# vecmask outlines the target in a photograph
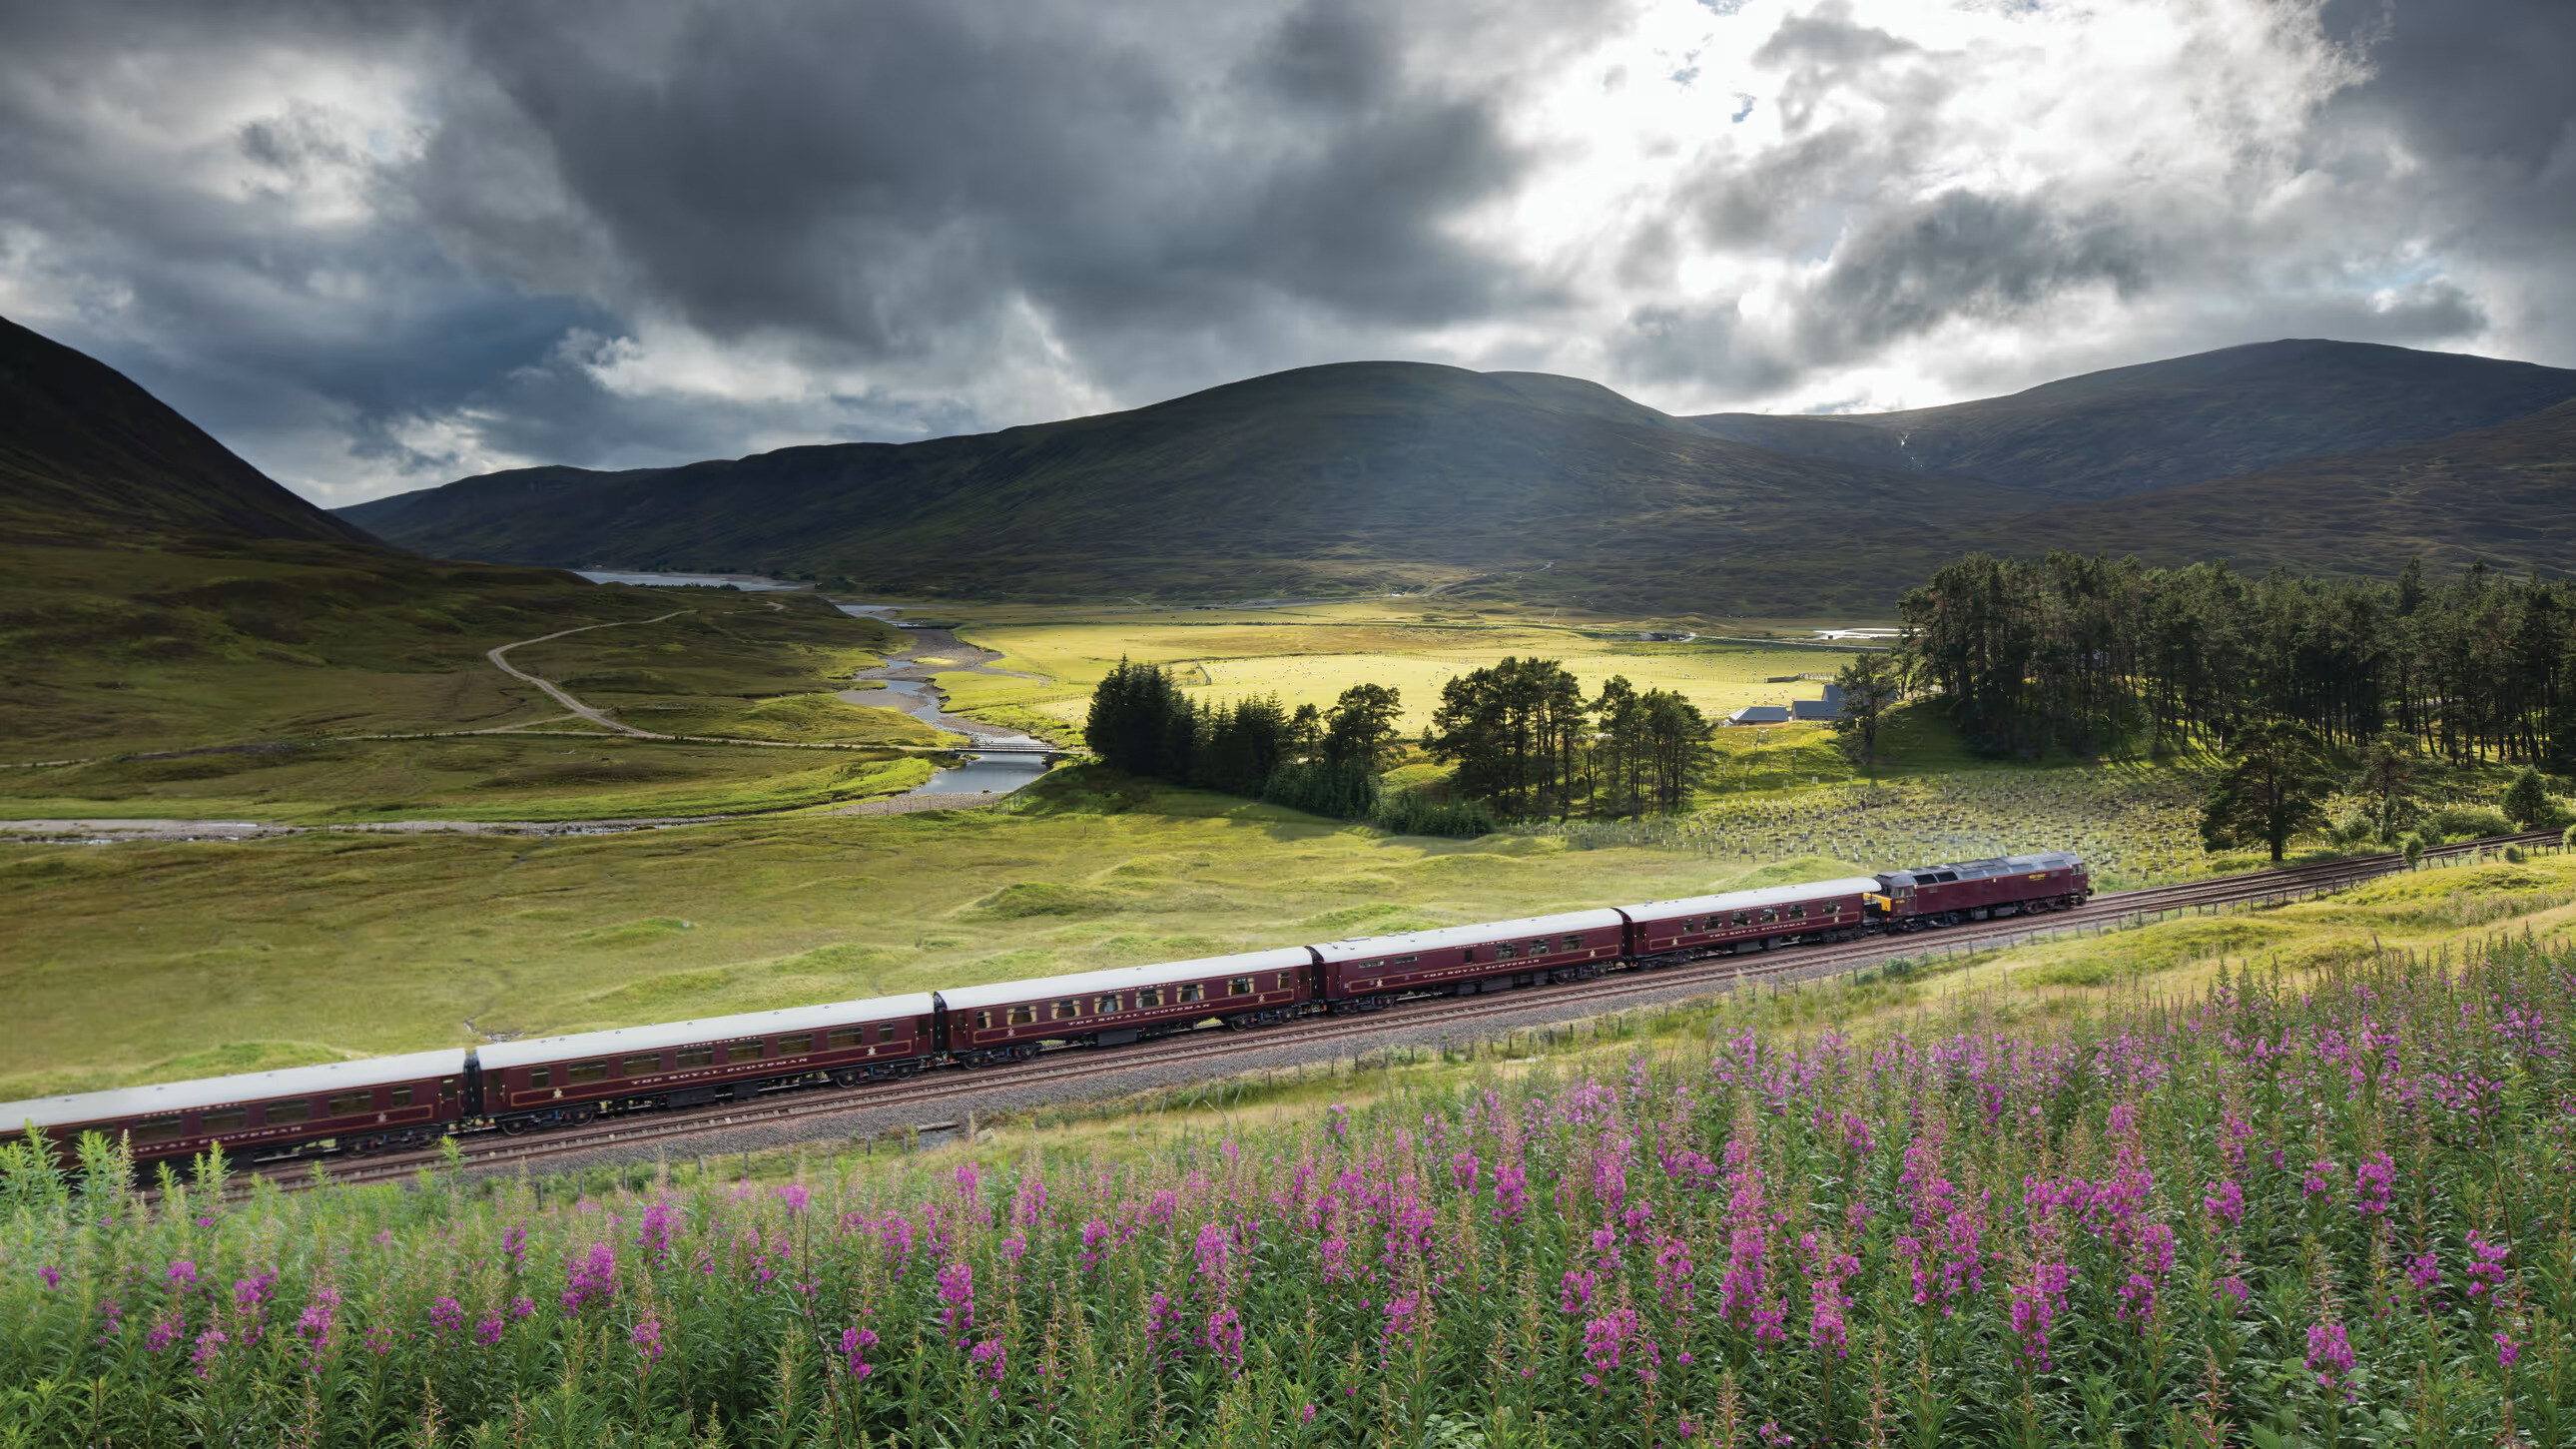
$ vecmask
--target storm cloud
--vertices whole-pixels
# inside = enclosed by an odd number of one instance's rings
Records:
[[[1333,359],[1395,357],[1587,375],[1670,410],[1926,405],[2110,365],[2285,335],[2330,335],[2576,364],[2576,283],[2561,263],[2576,213],[2576,15],[2558,3],[2226,0],[1939,8],[1887,0],[1472,4],[1465,0],[953,4],[953,0],[545,0],[437,5],[310,0],[0,4],[0,310],[127,370],[287,483],[333,504],[528,462],[634,467],[830,439],[925,437],[1135,405],[1253,374]]]

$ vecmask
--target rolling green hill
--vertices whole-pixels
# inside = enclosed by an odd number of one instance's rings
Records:
[[[1713,435],[1820,459],[1965,475],[2049,492],[2062,501],[2132,495],[2250,471],[2298,458],[2365,451],[2491,426],[2576,397],[2576,372],[2472,356],[2322,340],[2281,340],[2083,375],[1998,398],[1899,412],[1829,416],[1714,414],[1687,419]]]
[[[346,509],[350,522],[420,549],[511,563],[787,571],[906,594],[1033,598],[1221,598],[1439,586],[1465,596],[1701,616],[1879,610],[1938,563],[1970,548],[2024,553],[2048,546],[2390,572],[2412,553],[2565,568],[2576,562],[2533,463],[2563,444],[2563,429],[2526,419],[2576,394],[2576,371],[2343,343],[2284,341],[2070,379],[2008,398],[1878,417],[1671,417],[1580,379],[1382,361],[1315,367],[1248,380],[1134,411],[922,443],[813,446],[681,467],[612,473],[553,467],[490,475]],[[2467,463],[2426,492],[2431,440],[2455,436],[2461,458],[2523,460]],[[2232,474],[2261,480],[2251,489],[2209,483]]]
[[[296,497],[112,368],[0,319],[0,718],[8,725],[0,765],[380,732],[486,727],[562,713],[559,707],[491,667],[485,649],[581,625],[646,619],[699,604],[649,639],[591,646],[580,659],[614,648],[663,650],[652,698],[705,708],[830,688],[892,632],[795,595],[774,609],[735,598],[693,601],[655,590],[597,586],[553,569],[433,560],[384,543]],[[0,795],[43,786],[41,772],[0,770]],[[848,710],[860,723],[923,734],[908,721],[877,710]]]
[[[1330,588],[1404,589],[1517,579],[1510,587],[1563,600],[1688,602],[1763,573],[1774,550],[1811,543],[1853,517],[1946,505],[2021,512],[2045,500],[2008,488],[1793,457],[1712,437],[1591,383],[1531,374],[1484,374],[1425,364],[1374,362],[1314,367],[1240,382],[1135,411],[904,445],[856,444],[788,449],[734,461],[612,474],[553,468],[490,475],[344,510],[350,521],[415,548],[507,562],[766,569],[849,579],[862,588],[988,596],[1264,595]]]

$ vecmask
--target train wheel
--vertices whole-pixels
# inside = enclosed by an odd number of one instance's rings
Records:
[[[522,1135],[528,1131],[532,1124],[527,1118],[503,1118],[496,1125],[504,1136],[514,1137]]]

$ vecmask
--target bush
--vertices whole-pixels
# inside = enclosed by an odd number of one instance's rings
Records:
[[[2507,846],[2503,853],[2505,860],[2510,863],[2523,863],[2526,859],[2526,853],[2523,848],[2518,846]]]
[[[2475,806],[2451,806],[2433,813],[2425,822],[2424,831],[2438,839],[2453,840],[2477,838],[2514,833],[2516,827],[2512,821],[2495,809]]]
[[[2426,842],[2421,835],[2411,833],[2402,838],[2399,846],[2410,866],[2420,863],[2426,847]]]

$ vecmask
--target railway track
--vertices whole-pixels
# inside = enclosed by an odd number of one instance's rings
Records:
[[[1538,1003],[1588,1014],[1690,987],[1725,988],[1749,982],[1824,975],[1936,949],[1990,949],[2044,937],[2209,907],[2283,901],[2332,892],[2406,867],[2403,856],[2391,852],[2101,895],[2074,909],[1831,944],[1707,958],[1643,971],[1625,971],[1588,981],[1467,998],[1428,998],[1385,1012],[1305,1018],[1287,1025],[1237,1032],[1211,1028],[1115,1051],[1053,1049],[1028,1062],[934,1073],[929,1077],[843,1089],[788,1091],[754,1103],[656,1114],[532,1137],[481,1133],[460,1140],[466,1165],[479,1169],[537,1163],[621,1146],[664,1143],[737,1127],[782,1124],[861,1109],[932,1107],[999,1088],[1066,1087],[1129,1073],[1271,1051],[1364,1040],[1402,1022],[1464,1027],[1524,1014]],[[311,1184],[317,1163],[337,1183],[402,1180],[443,1161],[435,1150],[341,1162],[319,1159],[251,1168],[235,1181],[241,1191],[255,1175],[288,1189]],[[2513,845],[2555,846],[2557,832],[2537,831],[2433,847],[2426,858],[2454,858]]]

